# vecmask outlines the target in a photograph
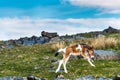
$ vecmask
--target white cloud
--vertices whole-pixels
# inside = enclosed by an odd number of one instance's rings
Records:
[[[0,40],[17,39],[21,37],[27,37],[25,36],[29,37],[33,35],[40,36],[41,36],[41,31],[55,32],[58,32],[59,35],[72,34],[80,33],[85,32],[100,30],[102,30],[108,27],[109,26],[113,26],[115,28],[119,29],[120,23],[120,19],[114,18],[102,18],[92,19],[90,18],[86,19],[82,18],[78,19],[71,19],[73,18],[69,19],[43,19],[37,18],[37,19],[35,18],[26,17],[22,18],[0,18],[0,29],[1,27],[0,32],[1,32],[0,36]]]
[[[116,14],[120,13],[120,0],[63,0],[63,2],[68,2],[73,5],[78,6],[92,7],[98,8],[107,13],[112,14]]]
[[[80,5],[85,6],[87,6],[98,7],[112,9],[119,9],[120,7],[120,0],[115,0],[117,1],[111,0],[64,0],[70,2],[72,4],[78,6],[82,6]]]

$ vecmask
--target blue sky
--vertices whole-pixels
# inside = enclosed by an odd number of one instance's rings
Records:
[[[85,7],[81,7],[70,5],[70,3],[66,2],[61,1],[63,0],[50,0],[52,1],[48,0],[0,0],[0,9],[1,7],[0,13],[1,11],[0,16],[3,17],[17,17],[15,16],[19,17],[28,16],[36,18],[36,17],[43,18],[57,18],[61,19],[72,18],[79,18],[83,17],[81,18],[93,17],[97,17],[99,16],[95,16],[93,15],[97,12],[100,12],[94,9]],[[90,14],[87,14],[88,13]]]
[[[111,26],[115,28],[120,29],[120,0],[115,0],[117,1],[111,0],[0,0],[0,29],[1,27],[0,34],[0,40],[16,39],[27,36],[29,37],[33,35],[40,36],[40,32],[44,30],[45,31],[54,32],[58,32],[59,35],[72,34],[86,32],[99,30],[99,31],[104,29],[108,27],[109,26]]]

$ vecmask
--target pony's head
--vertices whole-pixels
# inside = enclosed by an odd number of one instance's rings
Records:
[[[89,55],[91,59],[94,59],[95,58],[94,54],[94,50],[92,49],[91,49],[87,52],[89,52]]]
[[[85,49],[88,53],[88,54],[91,59],[94,59],[94,51],[93,47],[89,46],[85,44],[81,44]]]

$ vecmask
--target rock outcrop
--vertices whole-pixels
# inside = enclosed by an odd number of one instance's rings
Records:
[[[5,48],[13,48],[15,46],[26,45],[30,46],[28,45],[39,44],[43,44],[49,42],[59,41],[60,40],[59,35],[55,32],[56,33],[51,33],[43,31],[42,30],[41,35],[40,37],[35,36],[29,37],[25,37],[14,40],[12,40],[4,41],[4,44],[2,45],[0,45],[0,48],[4,47]]]
[[[118,29],[112,28],[110,25],[107,29],[103,30],[104,35],[106,33],[116,33],[120,32]]]
[[[120,60],[120,54],[117,53],[112,51],[102,50],[96,50],[94,51],[95,55],[95,59],[98,60]]]
[[[51,33],[43,31],[41,33],[42,37],[47,37],[51,39],[52,38],[60,36],[56,33],[58,32]]]

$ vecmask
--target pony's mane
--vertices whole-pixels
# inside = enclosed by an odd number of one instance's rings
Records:
[[[88,50],[93,50],[93,48],[92,47],[87,45],[87,44],[82,43],[79,45],[83,45],[84,47],[90,49]]]

